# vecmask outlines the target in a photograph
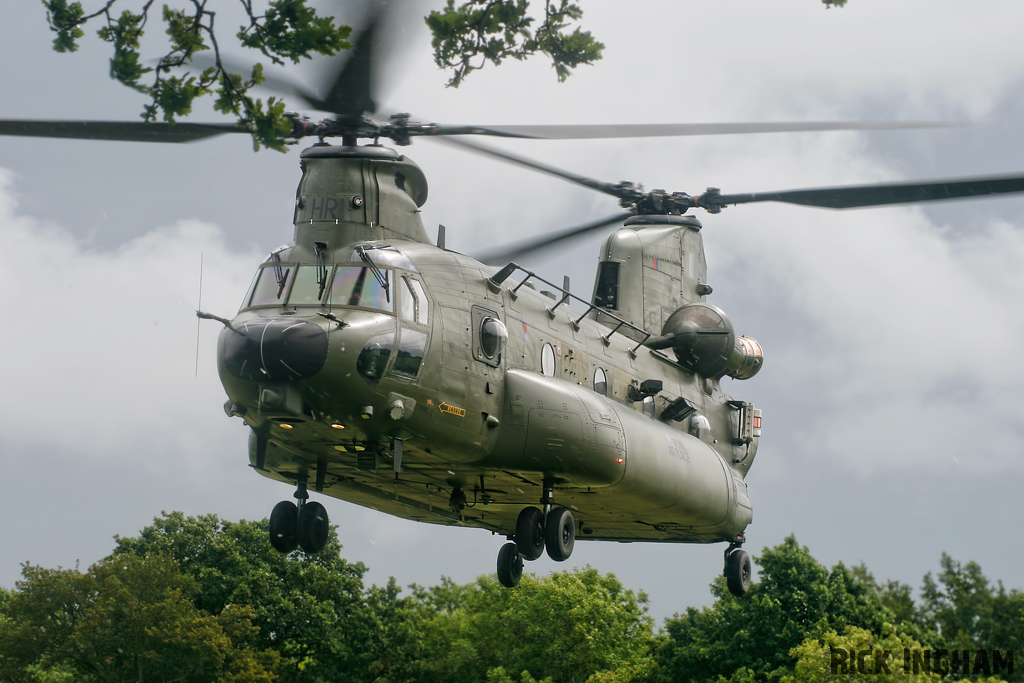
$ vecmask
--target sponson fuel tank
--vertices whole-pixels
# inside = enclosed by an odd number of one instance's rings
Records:
[[[744,495],[739,501],[733,472],[718,454],[705,442],[622,404],[611,401],[585,387],[524,370],[509,370],[506,375],[503,415],[496,445],[485,461],[488,466],[522,472],[533,472],[574,486],[599,487],[615,486],[627,508],[631,499],[642,499],[644,508],[662,513],[658,517],[692,529],[743,528],[750,522],[750,506]]]

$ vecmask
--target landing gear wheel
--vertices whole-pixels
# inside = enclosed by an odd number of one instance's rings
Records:
[[[737,597],[742,597],[748,592],[751,581],[752,566],[749,555],[741,549],[737,548],[727,555],[725,570],[728,588],[731,594]]]
[[[524,560],[532,561],[537,559],[543,554],[545,545],[544,524],[544,516],[541,510],[535,507],[526,507],[519,514],[516,525],[515,542],[518,549]]]
[[[317,553],[325,547],[329,534],[329,522],[328,515],[324,507],[316,502],[306,502],[299,511],[297,528],[298,543],[302,550],[308,553]]]
[[[296,505],[289,501],[282,501],[275,506],[270,516],[269,528],[270,532],[270,541],[273,548],[279,552],[286,554],[298,548],[298,511]]]
[[[497,577],[502,586],[513,588],[519,584],[522,575],[523,567],[523,559],[516,544],[517,543],[509,542],[503,545],[499,552],[497,559]]]
[[[574,547],[575,533],[575,524],[571,511],[566,508],[556,508],[549,512],[545,526],[545,542],[548,555],[552,560],[560,562],[567,560],[570,556]]]

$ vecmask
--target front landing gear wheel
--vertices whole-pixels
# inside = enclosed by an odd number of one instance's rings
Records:
[[[321,504],[316,502],[306,502],[298,512],[297,527],[298,544],[305,552],[313,554],[319,552],[326,545],[329,535],[329,521],[327,512]]]
[[[544,515],[537,507],[526,507],[521,511],[517,520],[515,536],[515,543],[524,560],[532,561],[537,559],[543,554],[545,545],[544,524]]]
[[[503,545],[499,552],[497,559],[497,573],[498,579],[502,586],[510,588],[516,587],[519,583],[522,575],[523,567],[523,559],[516,544],[517,543],[509,542]]]
[[[737,548],[728,553],[726,560],[725,573],[728,588],[731,594],[737,597],[742,597],[748,592],[751,581],[752,566],[749,555],[741,549]]]
[[[289,501],[282,501],[275,506],[270,516],[269,528],[270,532],[270,542],[274,549],[281,553],[286,554],[298,548],[298,510],[295,504]]]
[[[571,511],[566,508],[557,508],[549,512],[545,525],[545,542],[548,555],[552,560],[560,562],[567,560],[570,556],[574,547],[575,533],[575,524]]]

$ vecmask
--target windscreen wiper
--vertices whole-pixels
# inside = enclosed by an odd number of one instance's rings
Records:
[[[383,289],[386,296],[386,300],[390,303],[389,283],[387,273],[379,268],[370,257],[362,246],[357,246],[355,249],[363,261],[367,263],[370,269],[378,283]]]
[[[280,299],[287,283],[287,276],[281,264],[279,253],[275,252],[271,254],[274,264],[273,266],[275,278],[279,288],[278,287],[277,299]]]
[[[325,253],[328,245],[324,242],[318,241],[314,243],[317,262],[317,281],[319,286],[318,299],[322,301],[327,284],[328,278],[328,268],[325,259]]]

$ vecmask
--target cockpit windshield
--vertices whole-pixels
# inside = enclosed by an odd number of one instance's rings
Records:
[[[419,282],[412,279],[412,285],[418,289],[414,296],[408,292],[408,284],[400,293],[398,285],[403,282],[403,276],[395,272],[395,268],[414,273],[418,271],[402,251],[384,242],[359,244],[351,251],[350,263],[334,266],[324,262],[321,252],[317,252],[318,264],[299,265],[282,263],[281,254],[291,255],[291,250],[280,249],[271,254],[270,259],[258,270],[249,294],[241,307],[319,305],[360,307],[391,313],[396,310],[395,298],[410,298],[402,305],[415,307],[415,321],[426,324],[426,300]]]
[[[393,296],[390,290],[390,277],[387,269],[377,269],[384,272],[381,277],[376,277],[370,266],[340,266],[336,269],[330,288],[329,303],[333,305],[366,307],[393,312]]]
[[[369,264],[359,265],[343,265],[335,268],[325,287],[321,285],[323,269],[314,265],[271,265],[263,266],[258,272],[249,296],[242,307],[285,305],[314,305],[353,306],[389,312],[394,312],[394,276],[391,269]]]

